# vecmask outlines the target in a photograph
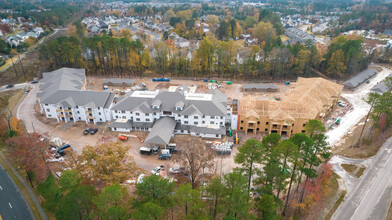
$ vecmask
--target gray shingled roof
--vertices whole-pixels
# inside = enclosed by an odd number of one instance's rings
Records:
[[[243,87],[243,89],[249,90],[253,89],[260,90],[268,90],[268,89],[272,90],[276,90],[278,89],[277,86],[276,86],[272,84],[244,84]]]
[[[156,121],[149,134],[145,140],[146,143],[163,145],[168,144],[170,140],[177,122],[173,119],[168,117],[164,117]]]
[[[105,79],[103,83],[103,85],[120,85],[118,86],[126,85],[130,86],[134,85],[134,80],[130,79],[111,78],[109,79]]]
[[[110,92],[103,92],[85,91],[59,90],[49,96],[41,100],[41,103],[48,104],[59,104],[65,107],[72,107],[81,106],[93,108],[99,107],[103,107],[109,105],[110,106],[111,101],[107,99],[113,98]]]
[[[344,87],[352,89],[356,88],[358,86],[373,76],[378,72],[376,69],[370,68],[364,71],[363,71],[345,82],[344,83]]]
[[[44,98],[48,97],[55,92],[59,90],[81,90],[85,80],[85,69],[81,69],[69,68],[64,67],[51,72],[47,72],[43,73],[43,78],[40,82],[40,93],[37,94],[37,97]]]
[[[225,128],[226,127],[221,127],[218,129],[211,128],[199,126],[190,126],[190,131],[193,132],[199,133],[212,134],[217,134],[224,135],[226,133]]]
[[[93,108],[98,107],[102,107],[109,108],[116,94],[105,91],[103,92],[85,91],[81,90],[84,84],[85,80],[85,69],[65,68],[65,67],[51,72],[47,72],[43,73],[43,78],[40,82],[40,91],[37,95],[40,99],[41,103],[46,104],[55,104],[60,105],[64,107],[73,107],[80,106]]]
[[[378,94],[382,94],[390,90],[390,87],[386,85],[385,81],[386,80],[382,81],[375,85],[371,90],[371,92],[378,93]],[[392,77],[392,74],[391,74],[387,77]]]
[[[130,128],[134,127],[143,128],[149,128],[153,127],[153,123],[143,122],[134,122],[130,120],[129,120],[125,122],[112,121],[108,126],[111,128]]]
[[[127,110],[132,111],[139,110],[143,110],[143,112],[149,113],[163,111],[169,111],[181,114],[189,115],[193,113],[197,113],[200,115],[226,116],[227,96],[220,92],[212,92],[212,100],[186,100],[184,95],[179,92],[174,92],[162,91],[154,98],[137,97],[133,97],[130,94],[123,98],[118,100],[117,104],[112,107],[113,110]],[[175,107],[179,101],[184,102],[184,106],[183,111],[177,111]],[[160,109],[156,110],[152,108],[152,104],[156,102],[161,102]]]

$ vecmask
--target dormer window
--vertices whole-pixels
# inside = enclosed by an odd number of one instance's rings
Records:
[[[161,104],[161,101],[159,100],[155,100],[152,104],[152,108],[155,109],[159,109]]]
[[[176,106],[176,110],[178,111],[182,111],[184,106],[184,102],[183,101],[179,101],[174,105]]]

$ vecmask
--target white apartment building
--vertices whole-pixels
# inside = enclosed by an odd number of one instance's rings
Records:
[[[85,69],[62,68],[52,72],[44,73],[43,78],[40,83],[40,91],[37,95],[40,104],[41,112],[45,112],[46,117],[57,119],[57,121],[71,122],[84,121],[87,123],[91,123],[106,122],[111,120],[111,114],[110,107],[116,94],[109,92],[103,92],[85,91]]]
[[[62,68],[52,72],[44,73],[43,78],[40,83],[40,91],[37,95],[41,108],[41,112],[45,112],[46,118],[53,118],[60,122],[73,122],[82,121],[89,123],[110,122],[109,127],[114,131],[129,132],[134,130],[145,131],[150,131],[149,135],[146,139],[146,143],[163,144],[167,144],[173,134],[192,134],[190,135],[212,138],[221,138],[226,132],[225,123],[231,114],[231,107],[227,108],[227,96],[217,90],[213,90],[208,93],[194,93],[196,89],[191,89],[185,85],[180,86],[170,90],[156,91],[134,91],[122,97],[115,97],[115,93],[105,91],[101,92],[87,91],[86,86],[85,69]]]

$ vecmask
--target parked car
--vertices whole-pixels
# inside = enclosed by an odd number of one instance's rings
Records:
[[[38,83],[38,80],[35,80],[30,83],[32,84],[34,84]]]
[[[24,90],[23,92],[26,94],[30,92],[30,90]]]
[[[157,167],[152,170],[151,173],[154,175],[158,175],[161,170],[165,168],[163,167],[165,166],[161,165]]]
[[[156,145],[155,145],[152,150],[152,151],[154,154],[158,154],[159,152],[160,147]]]
[[[90,133],[92,135],[93,135],[98,132],[98,128],[94,128]]]
[[[182,173],[183,172],[183,168],[177,167],[171,167],[169,170],[170,173],[175,174]]]
[[[92,130],[92,128],[90,127],[86,129],[85,129],[83,133],[85,135],[89,134]]]
[[[15,86],[12,84],[10,84],[5,87],[7,88],[11,88]]]
[[[170,160],[171,158],[171,154],[160,154],[158,157],[158,159],[163,160]]]

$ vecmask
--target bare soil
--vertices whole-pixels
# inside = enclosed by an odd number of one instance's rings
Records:
[[[235,82],[229,86],[225,83],[221,83],[222,87],[217,89],[227,95],[231,99],[247,98],[264,99],[271,99],[273,96],[281,98],[284,98],[286,92],[293,88],[295,86],[295,82],[291,85],[286,85],[283,83],[272,83],[278,87],[278,92],[246,92],[242,90],[242,82]],[[193,86],[197,86],[197,93],[205,93],[211,91],[208,87],[208,83],[201,80],[181,79],[173,79],[169,82],[153,82],[152,79],[154,77],[145,77],[143,78],[132,78],[135,82],[135,86],[143,82],[146,86],[147,90],[167,89],[171,86],[178,86],[184,84],[191,87]],[[104,80],[109,77],[87,76],[87,89],[95,91],[103,91],[102,85]],[[118,89],[124,91],[132,87],[110,87],[110,89]]]

